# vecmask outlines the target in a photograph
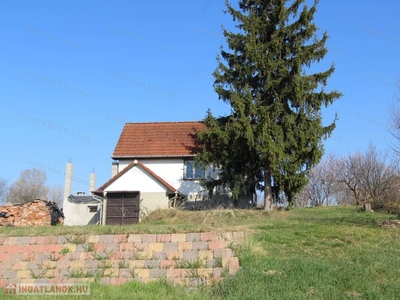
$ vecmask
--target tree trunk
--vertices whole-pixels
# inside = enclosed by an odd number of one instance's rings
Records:
[[[271,171],[269,166],[268,163],[265,167],[264,182],[264,210],[270,210],[272,209],[271,204],[272,195],[271,178]]]
[[[371,205],[370,203],[365,203],[364,205],[363,203],[363,207],[366,212],[372,212]]]

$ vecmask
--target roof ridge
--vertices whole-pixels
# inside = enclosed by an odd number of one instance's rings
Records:
[[[165,123],[169,124],[186,123],[203,123],[203,121],[167,121],[163,122],[159,121],[157,122],[127,122],[124,124],[167,124]]]

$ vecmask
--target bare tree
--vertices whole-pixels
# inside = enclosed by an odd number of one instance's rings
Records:
[[[352,195],[352,204],[358,205],[362,202],[360,175],[362,173],[361,168],[362,168],[363,158],[362,154],[358,153],[351,154],[346,158],[340,158],[335,161],[334,167],[334,171],[336,175],[336,179],[339,184],[342,185],[343,189],[347,191],[347,196],[350,192]]]
[[[0,204],[3,204],[5,202],[8,191],[8,180],[4,179],[5,178],[0,178]]]
[[[400,201],[400,181],[399,168],[393,161],[389,161],[386,153],[382,155],[378,153],[375,146],[370,145],[365,153],[356,152],[345,157],[338,157],[330,156],[322,161],[319,165],[312,169],[308,175],[309,182],[302,192],[296,198],[296,206],[311,206],[330,205],[334,203],[341,205],[359,205],[365,203],[370,203],[373,209],[391,212],[395,211],[399,207]]]
[[[337,161],[336,167],[337,179],[344,187],[344,192],[352,195],[353,204],[358,205],[362,203],[371,203],[372,207],[377,210],[392,211],[397,207],[400,200],[400,179],[398,167],[392,162],[388,162],[387,154],[380,155],[377,151],[375,146],[370,145],[366,152],[362,154],[358,152],[347,157]]]
[[[338,184],[336,180],[336,176],[334,170],[334,166],[336,159],[333,155],[329,155],[329,156],[320,162],[317,166],[310,170],[308,176],[308,184],[299,195],[297,195],[295,202],[297,206],[312,206],[331,205],[335,203],[334,194],[336,192]]]
[[[367,201],[371,201],[376,200],[385,199],[389,190],[393,187],[393,185],[397,179],[397,172],[396,167],[392,164],[387,164],[387,153],[380,157],[376,150],[375,146],[370,146],[370,147],[365,154],[363,161],[360,177],[361,185],[363,192],[364,197]]]
[[[296,207],[307,207],[308,205],[308,198],[304,191],[307,187],[305,187],[300,193],[296,195],[294,199],[294,203],[293,206]]]
[[[372,208],[382,210],[391,211],[398,206],[400,195],[399,185],[400,180],[398,167],[393,163],[388,162],[388,157],[386,153],[382,155],[378,154],[374,146],[370,146],[370,148],[366,151],[362,167],[361,180],[361,185],[364,198],[366,202],[372,203]]]
[[[400,100],[400,95],[397,95],[396,99],[398,100],[391,105],[390,110],[390,112],[389,131],[393,137],[395,141],[394,143],[391,143],[391,147],[396,154],[400,156],[400,146],[397,144],[400,144],[400,108],[399,104]],[[400,79],[398,82],[398,88],[400,92]]]
[[[48,195],[47,196],[48,200],[54,201],[59,207],[62,207],[63,204],[64,190],[63,186],[60,184],[54,184],[53,186],[49,187]]]
[[[48,187],[45,185],[47,177],[45,172],[35,168],[33,169],[27,169],[21,172],[20,178],[11,185],[8,196],[8,201],[12,203],[26,203],[34,200],[40,198],[46,198],[48,191]]]
[[[345,188],[345,186],[338,184],[337,188],[334,193],[334,198],[336,202],[336,204],[342,206],[349,205],[353,205],[353,194],[349,190]]]

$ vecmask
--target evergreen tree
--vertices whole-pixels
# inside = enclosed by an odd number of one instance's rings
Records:
[[[336,91],[325,92],[328,77],[334,72],[334,65],[324,72],[312,73],[310,69],[313,62],[319,62],[327,52],[325,44],[328,37],[326,32],[318,39],[316,25],[312,22],[318,1],[309,9],[304,0],[240,0],[238,11],[226,0],[227,11],[236,23],[237,32],[230,32],[223,27],[223,33],[226,38],[230,51],[221,50],[221,55],[217,57],[218,66],[213,74],[215,78],[214,87],[221,100],[231,105],[231,115],[215,118],[209,110],[204,121],[208,128],[198,134],[200,149],[197,159],[200,165],[212,164],[222,171],[217,180],[206,179],[205,185],[211,190],[218,186],[229,186],[236,198],[243,192],[254,193],[258,190],[264,191],[265,209],[269,209],[273,199],[279,200],[279,195],[285,195],[290,204],[295,195],[307,184],[306,174],[310,168],[318,163],[323,154],[322,140],[329,136],[335,127],[336,118],[328,127],[322,124],[321,112],[322,106],[326,107],[342,96]]]

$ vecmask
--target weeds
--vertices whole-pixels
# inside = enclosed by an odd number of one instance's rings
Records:
[[[138,252],[134,252],[131,257],[131,260],[149,260],[151,258],[151,254],[150,253]]]
[[[138,274],[136,273],[134,269],[129,269],[129,272],[132,278],[137,278]]]
[[[146,263],[144,267],[146,269],[153,269],[157,268],[156,264],[151,261],[150,261]]]
[[[52,261],[57,261],[61,258],[54,252],[52,252],[49,256],[49,260]]]
[[[69,242],[67,243],[77,244],[75,245],[83,244],[85,243],[87,239],[87,235],[85,234],[83,235],[77,235],[69,236],[65,236],[65,239]]]
[[[100,260],[99,267],[102,269],[109,269],[113,267],[113,265],[112,261],[108,260],[102,260],[101,262]]]
[[[201,259],[197,259],[195,260],[179,260],[175,262],[175,268],[180,269],[196,269],[205,267],[205,261]]]
[[[94,252],[95,250],[95,245],[94,243],[90,243],[88,244],[83,246],[83,248],[84,248],[86,252]]]
[[[102,269],[101,272],[102,276],[101,274],[101,277],[109,277],[109,278],[113,277],[114,273],[115,275],[115,270],[107,269]]]
[[[219,257],[215,258],[214,266],[212,267],[217,268],[221,268],[222,266],[222,257]]]
[[[222,272],[221,273],[221,277],[227,277],[229,274],[229,268],[225,268],[227,267],[223,268]]]
[[[40,270],[36,271],[36,272],[31,269],[30,270],[30,274],[32,279],[38,279],[45,278],[46,270]]]
[[[36,255],[32,253],[31,253],[22,261],[26,262],[30,262],[36,259]]]
[[[77,268],[73,269],[70,269],[68,272],[68,278],[92,278],[95,276],[95,272],[93,271],[87,271],[82,268]]]
[[[93,254],[93,258],[96,260],[100,260],[98,261],[105,260],[110,260],[111,258],[111,252],[104,251],[103,253],[102,251],[102,254],[95,252]]]
[[[63,247],[60,252],[60,254],[65,255],[69,253],[70,251],[71,250],[67,247]]]
[[[197,269],[191,268],[193,269],[188,270],[188,273],[187,274],[189,278],[199,278],[201,277],[199,273],[198,269]]]
[[[46,265],[45,265],[42,263],[41,265],[43,266],[41,268],[47,271],[49,270],[53,270],[56,269],[56,266],[52,266],[48,264]]]
[[[126,261],[120,261],[118,265],[118,266],[120,269],[124,269],[128,268],[128,265]]]

